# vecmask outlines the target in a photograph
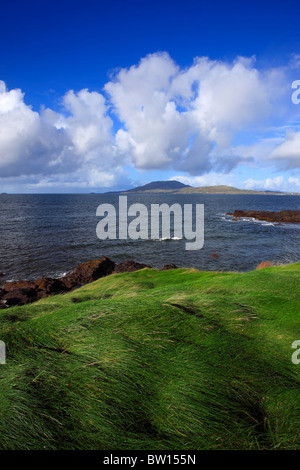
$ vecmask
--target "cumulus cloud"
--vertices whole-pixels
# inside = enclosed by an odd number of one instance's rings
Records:
[[[217,175],[228,174],[240,164],[253,161],[272,164],[284,169],[299,168],[299,153],[300,133],[289,131],[285,138],[272,135],[265,139],[259,137],[261,129],[274,123],[273,119],[284,96],[290,104],[288,74],[286,68],[259,70],[255,65],[255,58],[237,58],[232,62],[210,60],[206,57],[196,58],[190,67],[180,68],[167,53],[156,53],[144,57],[138,64],[119,70],[104,87],[103,94],[85,89],[77,92],[70,90],[62,99],[62,109],[59,113],[49,109],[43,109],[38,113],[24,102],[24,94],[20,89],[8,90],[0,80],[0,178],[33,178],[45,185],[60,184],[98,187],[109,187],[126,177],[124,168],[131,166],[139,170],[173,170],[195,177],[209,173]],[[247,144],[235,144],[236,138],[248,131]],[[249,143],[249,134],[254,142]]]
[[[111,156],[112,142],[112,138],[111,129],[113,124],[111,119],[107,114],[107,109],[104,97],[100,94],[96,92],[90,92],[85,89],[77,93],[70,91],[64,96],[63,101],[64,108],[71,114],[68,118],[61,117],[55,126],[64,129],[69,139],[72,143],[74,153],[78,155],[83,155],[89,160],[93,160],[97,155],[100,149],[101,164],[105,166],[107,157]]]
[[[200,176],[188,176],[176,175],[169,180],[179,181],[183,183],[194,187],[209,186],[223,185],[234,186],[236,185],[236,177],[233,173],[229,173],[225,175],[222,173],[213,172]]]
[[[101,94],[84,90],[77,93],[70,91],[64,96],[62,101],[64,113],[60,114],[48,109],[42,109],[40,113],[34,111],[24,103],[24,94],[18,89],[8,91],[4,83],[0,81],[0,174],[1,178],[38,175],[48,176],[64,174],[69,181],[75,174],[79,187],[83,169],[89,177],[91,186],[96,182],[107,187],[106,180],[112,182],[112,169],[118,167],[117,160],[113,158],[115,154],[111,130],[113,122],[108,116],[104,98]]]
[[[284,169],[293,169],[300,168],[300,132],[288,131],[284,140],[278,145],[268,154],[267,158],[275,162]]]
[[[274,191],[291,192],[300,193],[300,178],[290,176],[290,177],[279,175],[281,176],[276,176],[272,178],[268,178],[261,180],[257,180],[250,178],[244,182],[243,187],[247,189],[260,190]]]
[[[246,189],[251,189],[257,190],[255,189],[275,190],[273,191],[280,190],[284,182],[284,177],[282,176],[278,176],[271,178],[267,178],[264,180],[255,180],[251,178],[250,178],[244,182],[244,185]]]
[[[295,187],[300,188],[300,179],[295,177],[289,177],[288,180],[288,182],[295,186]]]
[[[233,63],[213,61],[208,58],[196,58],[192,66],[181,70],[166,53],[156,53],[143,58],[139,64],[119,71],[113,79],[105,85],[105,90],[108,94],[114,111],[123,125],[116,135],[116,143],[119,153],[131,157],[131,162],[136,168],[147,169],[173,168],[194,175],[212,171],[230,171],[245,158],[236,154],[233,159],[230,149],[233,140],[237,133],[252,126],[257,126],[270,116],[273,110],[274,90],[278,101],[282,95],[281,85],[283,80],[283,73],[280,69],[261,72],[254,67],[254,59],[237,58]]]
[[[0,91],[0,169],[2,177],[9,176],[17,176],[23,174],[31,174],[44,172],[45,168],[53,166],[53,170],[55,170],[53,163],[61,156],[67,144],[67,140],[64,134],[53,126],[53,112],[44,111],[40,114],[36,113],[28,106],[23,102],[24,94],[18,89],[8,91],[5,86],[4,82],[1,82]]]

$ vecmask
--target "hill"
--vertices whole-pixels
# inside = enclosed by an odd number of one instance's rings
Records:
[[[173,180],[171,181],[160,181],[152,182],[142,186],[127,190],[118,192],[123,194],[130,193],[157,193],[192,194],[236,194],[279,195],[292,194],[299,195],[299,193],[287,193],[272,191],[261,191],[241,189],[231,186],[223,185],[209,186],[193,187]]]
[[[159,181],[151,182],[142,186],[139,186],[135,188],[124,191],[125,192],[164,192],[175,191],[186,188],[190,188],[190,186],[184,184],[178,181],[173,180],[171,181]]]
[[[201,272],[185,269],[166,271],[146,269],[131,273],[110,275],[65,295],[47,297],[33,304],[0,311],[1,338],[7,345],[7,365],[0,365],[0,449],[117,449],[121,450],[154,449],[300,449],[299,408],[300,365],[294,365],[291,360],[293,342],[299,325],[300,300],[299,295],[300,263],[245,273]]]
[[[279,195],[284,193],[279,192],[265,191],[261,191],[249,190],[239,189],[235,187],[223,185],[218,185],[214,186],[207,186],[197,187],[183,188],[175,192],[182,193],[194,194],[192,193],[212,194],[261,194],[259,195],[266,194],[264,195],[271,194],[275,194]]]

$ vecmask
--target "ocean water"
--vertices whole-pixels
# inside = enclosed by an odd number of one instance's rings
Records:
[[[100,194],[72,195],[12,195],[0,194],[0,272],[5,273],[0,279],[0,284],[8,280],[33,279],[43,276],[60,276],[73,269],[81,262],[106,256],[118,263],[130,259],[159,268],[166,264],[173,263],[180,267],[193,267],[203,270],[234,271],[245,271],[252,270],[262,261],[271,260],[277,263],[300,262],[300,224],[287,224],[279,225],[245,219],[234,221],[224,213],[232,212],[236,209],[255,210],[280,210],[285,209],[300,210],[300,196],[246,195],[184,195],[156,194],[128,195],[128,206],[137,202],[144,204],[149,208],[152,203],[183,204],[204,204],[204,223],[205,240],[202,250],[188,251],[185,248],[186,239],[172,240],[99,240],[96,234],[96,226],[100,219],[95,215],[98,204],[109,203],[118,208],[118,195]],[[211,258],[212,253],[218,254],[219,258]]]

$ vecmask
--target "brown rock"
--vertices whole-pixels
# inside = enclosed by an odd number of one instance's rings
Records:
[[[4,299],[6,306],[11,306],[22,305],[34,302],[34,301],[38,300],[37,291],[33,288],[16,288],[16,289],[9,291],[11,292],[6,292],[2,297],[2,302]]]
[[[115,267],[115,263],[106,257],[102,257],[102,258],[98,260],[94,260],[79,264],[74,270],[73,272],[68,274],[65,277],[58,279],[62,282],[65,289],[69,290],[80,286],[94,281],[100,278],[112,273]]]
[[[2,300],[3,295],[6,293],[1,287],[0,289],[0,309],[5,308],[6,308],[6,301],[4,300]]]
[[[234,213],[226,213],[226,215],[230,215],[236,218],[246,217],[247,218],[252,218],[263,221],[279,223],[300,223],[300,211],[292,210],[282,210],[278,212],[266,211],[242,210],[235,210]]]
[[[5,283],[2,287],[6,292],[10,292],[17,289],[35,289],[35,283],[34,281],[30,281],[22,280],[20,281],[9,281]]]
[[[163,271],[166,270],[178,269],[178,268],[175,264],[171,263],[172,264],[167,264],[163,266],[161,270]]]
[[[6,282],[0,290],[0,308],[3,308],[15,305],[22,305],[33,302],[41,298],[52,294],[56,294],[69,291],[107,275],[112,273],[115,266],[114,262],[103,256],[100,260],[94,260],[80,264],[75,268],[73,272],[60,279],[56,279],[47,277],[41,278],[36,281],[24,281]]]
[[[58,294],[65,291],[66,289],[65,285],[62,280],[46,277],[38,279],[35,283],[35,287],[37,290],[38,297],[40,298],[53,294]]]
[[[138,263],[131,260],[127,261],[125,261],[115,266],[113,273],[117,273],[132,272],[145,268],[151,268],[151,267],[145,264]]]

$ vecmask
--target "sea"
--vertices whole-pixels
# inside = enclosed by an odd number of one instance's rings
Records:
[[[263,261],[270,260],[277,264],[300,262],[300,224],[277,224],[245,218],[235,221],[225,213],[236,210],[263,210],[276,211],[289,209],[300,210],[300,196],[290,195],[278,195],[154,194],[128,194],[128,206],[137,203],[144,204],[150,210],[151,204],[181,204],[204,205],[204,244],[201,250],[186,250],[186,240],[179,237],[177,239],[162,237],[155,240],[125,240],[113,239],[101,240],[97,237],[96,228],[100,218],[96,215],[97,207],[101,204],[112,204],[117,210],[119,201],[119,194],[0,194],[0,285],[9,280],[34,279],[45,276],[59,277],[71,271],[80,263],[106,256],[119,263],[125,260],[133,260],[159,269],[166,264],[173,263],[179,267],[191,267],[207,271],[228,271],[243,272],[252,270]]]

